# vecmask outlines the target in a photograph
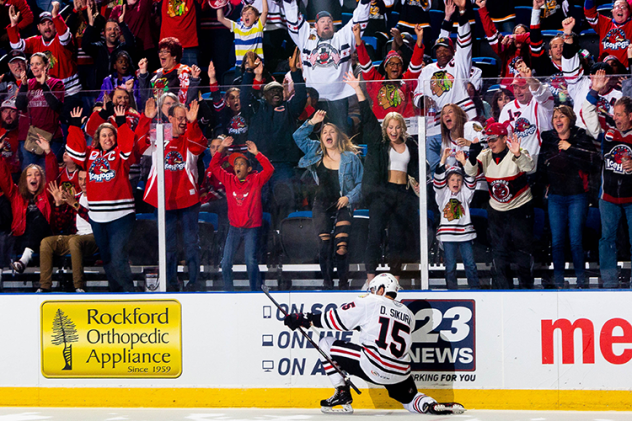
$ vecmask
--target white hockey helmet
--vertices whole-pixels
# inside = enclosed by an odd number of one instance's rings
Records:
[[[384,296],[389,292],[393,294],[393,298],[395,298],[400,288],[398,280],[390,273],[381,273],[372,279],[369,284],[369,291],[375,295],[380,288],[380,287],[384,287]]]

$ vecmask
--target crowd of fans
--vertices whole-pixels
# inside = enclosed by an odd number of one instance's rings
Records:
[[[583,233],[590,208],[600,214],[599,267],[603,287],[619,288],[617,237],[624,212],[632,243],[632,79],[628,79],[632,62],[632,6],[624,0],[605,6],[596,1],[536,0],[521,5],[519,0],[358,1],[296,0],[126,0],[116,2],[24,0],[0,0],[0,25],[7,28],[1,39],[0,105],[0,264],[19,276],[38,256],[41,276],[38,292],[50,292],[53,256],[71,254],[74,290],[84,293],[83,258],[98,251],[111,291],[134,291],[128,251],[138,239],[131,238],[137,213],[153,213],[158,202],[156,123],[169,123],[164,144],[167,274],[168,291],[179,291],[177,226],[182,234],[189,291],[201,290],[198,220],[201,211],[217,213],[224,290],[234,289],[232,266],[241,241],[251,290],[261,286],[257,257],[263,225],[276,232],[292,211],[311,210],[324,289],[349,287],[349,254],[354,247],[363,256],[368,282],[375,276],[383,257],[394,275],[401,276],[410,251],[419,240],[419,195],[426,186],[435,248],[445,265],[446,287],[458,288],[456,263],[460,253],[469,287],[481,288],[473,246],[481,234],[473,219],[485,214],[492,264],[491,287],[502,289],[513,288],[512,262],[521,288],[534,288],[534,231],[539,209],[545,211],[554,269],[550,286],[564,289],[568,243],[578,288],[588,288]],[[354,211],[368,209],[368,232],[363,243],[351,241]],[[490,79],[474,56],[485,48],[497,66]],[[582,46],[590,36],[599,44],[593,55]],[[426,181],[418,164],[423,149],[426,157]],[[425,116],[425,128],[417,127],[417,116]],[[516,12],[530,7],[527,17]]]

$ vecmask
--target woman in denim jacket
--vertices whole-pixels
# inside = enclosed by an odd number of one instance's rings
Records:
[[[313,204],[313,220],[320,239],[319,261],[324,281],[324,289],[333,289],[333,274],[334,260],[337,268],[340,289],[348,289],[348,243],[351,230],[352,212],[353,206],[359,203],[363,170],[361,162],[357,155],[357,147],[353,145],[348,137],[336,126],[330,123],[324,124],[321,131],[320,142],[309,138],[315,126],[324,120],[326,112],[321,110],[316,112],[312,118],[304,123],[293,135],[296,144],[305,154],[299,162],[299,167],[309,169],[318,187]]]

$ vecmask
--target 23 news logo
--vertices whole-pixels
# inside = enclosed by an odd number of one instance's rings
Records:
[[[401,300],[415,315],[415,327],[412,336],[411,354],[413,371],[474,371],[476,367],[475,340],[475,300]]]

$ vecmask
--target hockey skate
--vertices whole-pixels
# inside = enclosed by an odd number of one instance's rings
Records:
[[[445,403],[436,402],[428,405],[427,412],[431,414],[438,415],[442,415],[461,414],[465,412],[466,410],[461,404],[453,402]]]
[[[325,400],[321,400],[321,411],[325,413],[353,414],[353,408],[351,407],[352,399],[349,386],[345,385],[345,386],[336,387],[336,391],[333,396]],[[337,406],[341,406],[343,408],[333,408]]]

